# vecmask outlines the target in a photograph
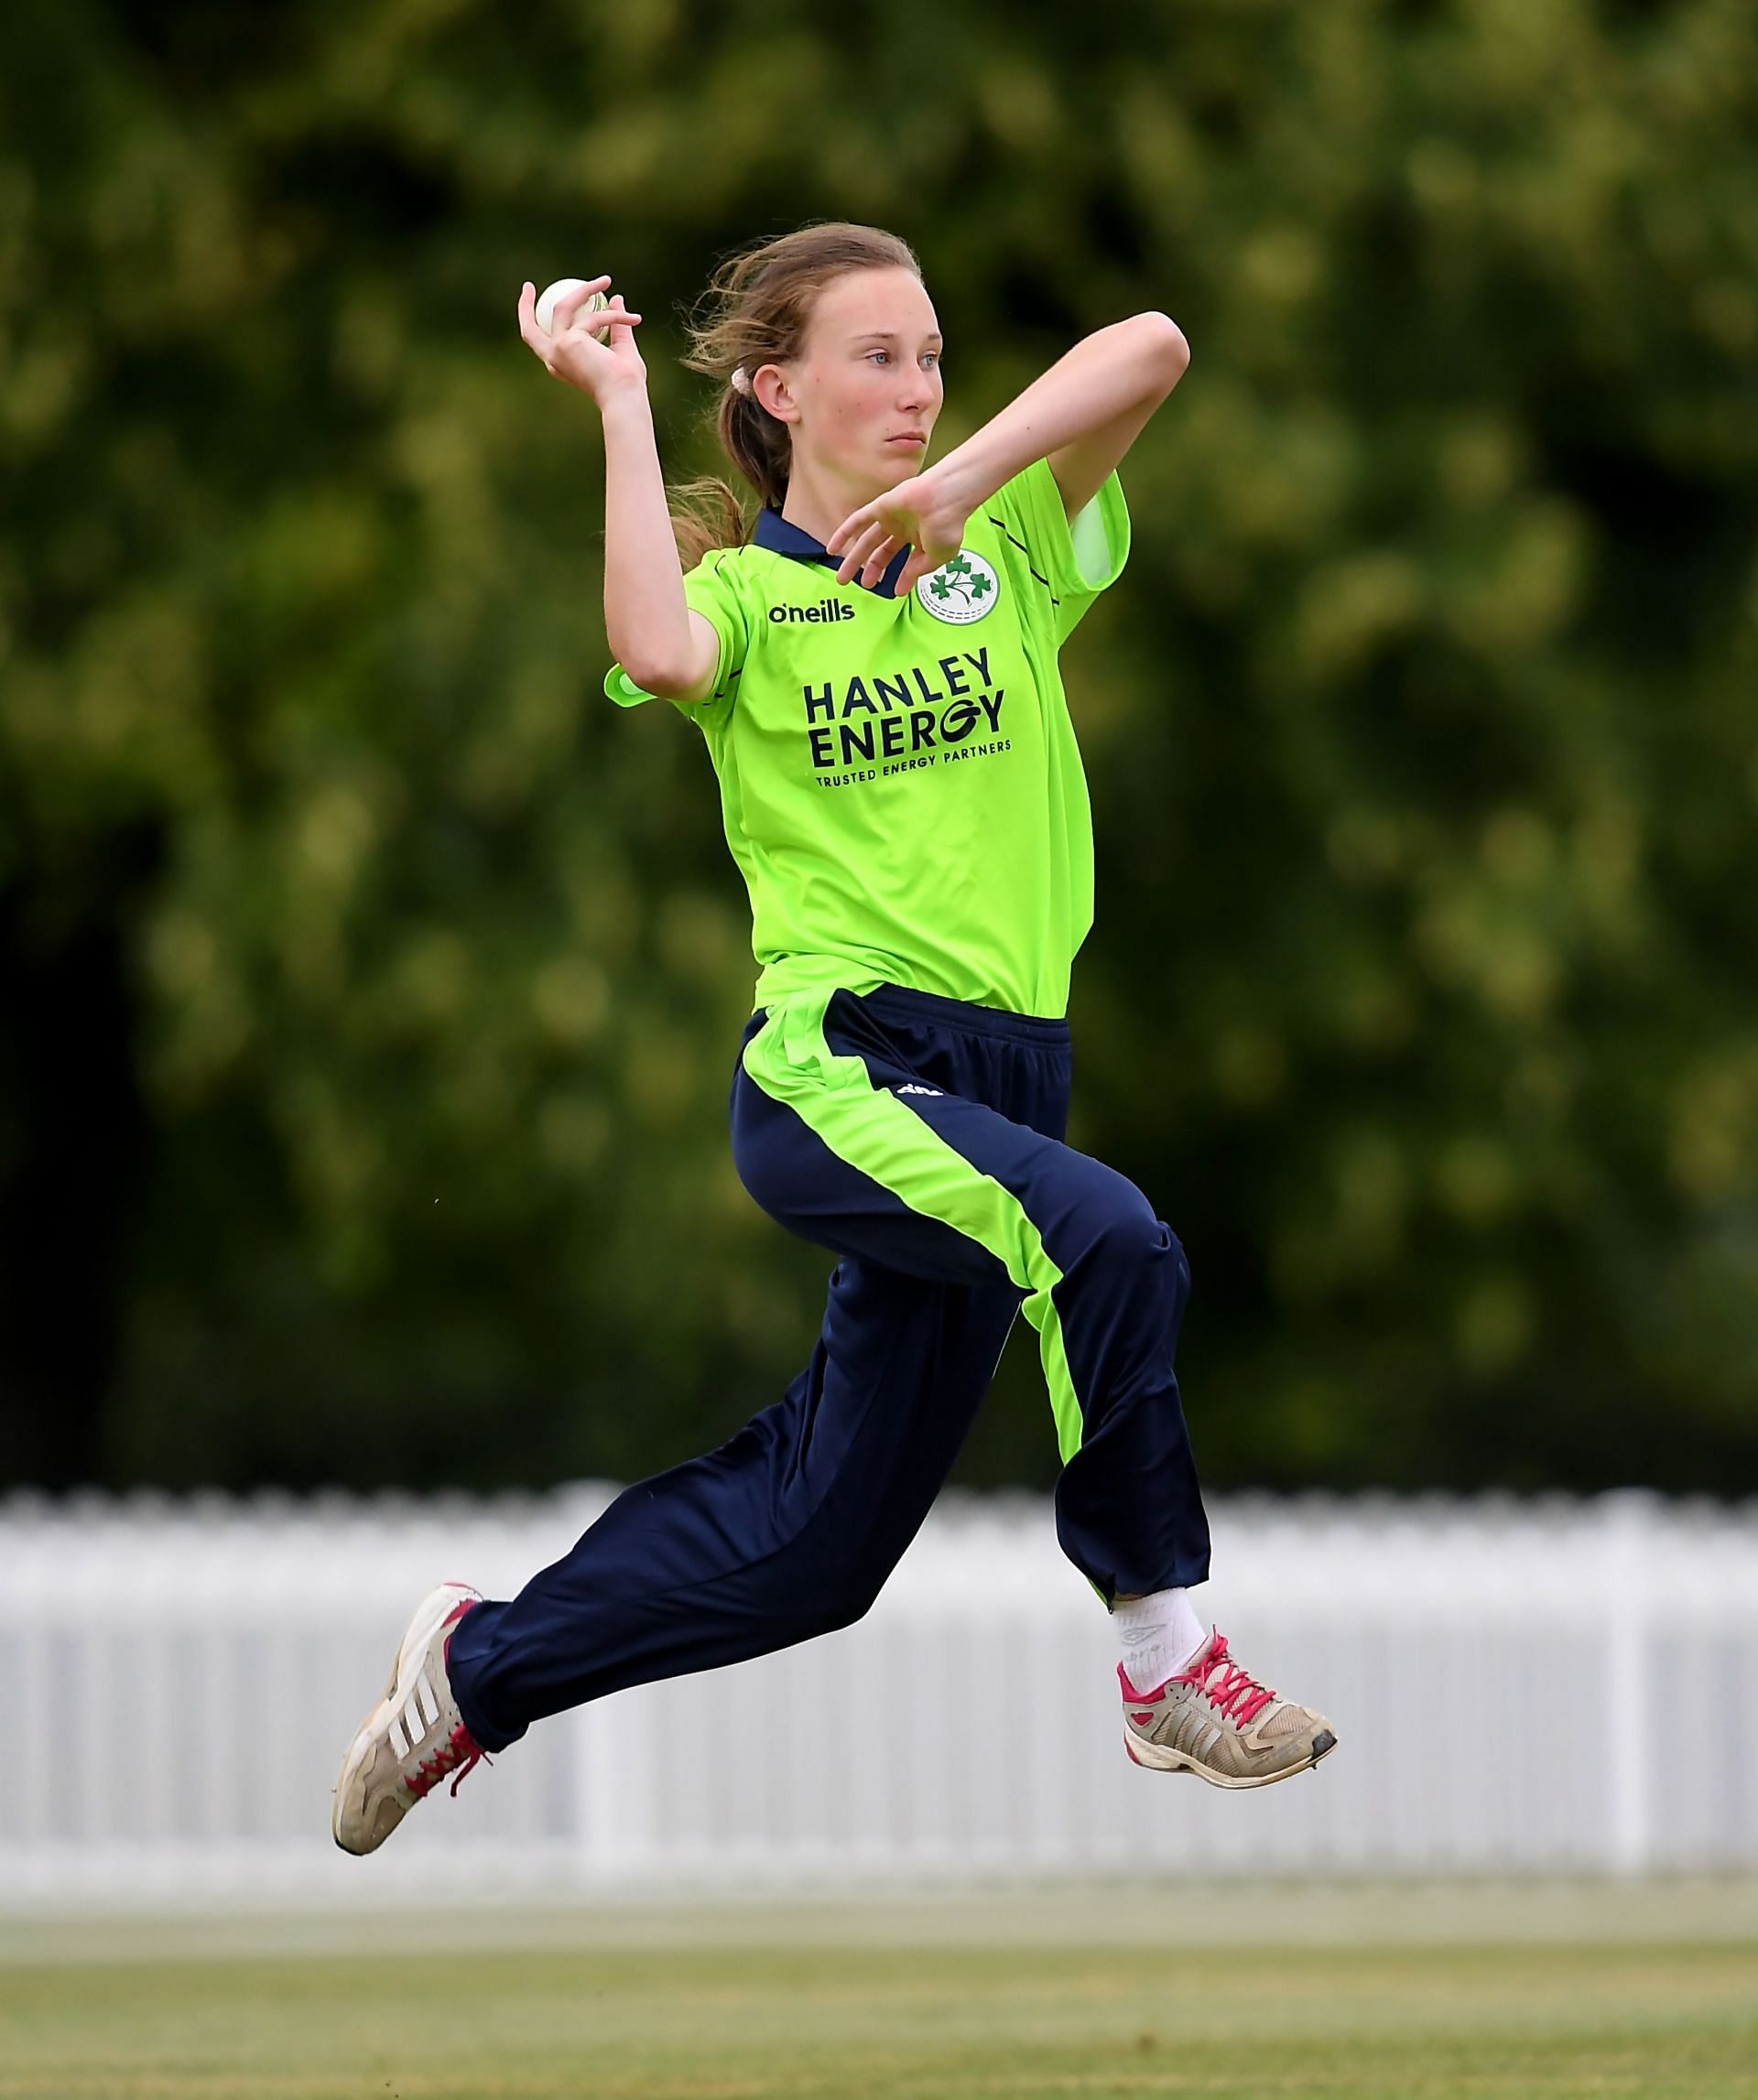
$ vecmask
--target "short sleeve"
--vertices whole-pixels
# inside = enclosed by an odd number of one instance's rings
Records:
[[[1121,574],[1130,548],[1130,520],[1119,476],[1114,471],[1074,521],[1068,520],[1061,494],[1047,460],[1038,460],[1001,488],[988,506],[1021,551],[1051,601],[1058,644],[1067,639],[1097,596]]]
[[[708,700],[699,703],[678,702],[680,711],[694,716],[729,697],[732,682],[742,669],[748,644],[748,625],[727,557],[737,550],[722,549],[710,554],[684,578],[685,598],[689,609],[704,616],[715,629],[720,645],[713,686]],[[621,707],[634,707],[655,698],[631,679],[620,664],[613,664],[605,677],[603,689],[608,698]]]

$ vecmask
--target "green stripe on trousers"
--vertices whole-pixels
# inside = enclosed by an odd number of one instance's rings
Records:
[[[773,1008],[743,1055],[745,1073],[765,1093],[793,1110],[835,1155],[886,1189],[914,1212],[950,1227],[991,1253],[1025,1294],[1025,1315],[1036,1330],[1063,1465],[1080,1449],[1084,1421],[1069,1367],[1061,1325],[1051,1294],[1063,1278],[1018,1197],[979,1170],[891,1091],[874,1085],[861,1057],[832,1052],[824,1034],[825,1014],[834,992],[789,1000]]]

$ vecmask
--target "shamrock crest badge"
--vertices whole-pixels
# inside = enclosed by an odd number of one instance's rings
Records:
[[[964,548],[939,569],[918,579],[915,591],[921,605],[939,621],[954,624],[969,624],[983,618],[993,607],[999,594],[999,578],[983,556]]]

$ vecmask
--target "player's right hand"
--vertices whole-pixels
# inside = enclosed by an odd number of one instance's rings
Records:
[[[634,332],[643,316],[626,310],[621,293],[612,295],[607,310],[587,317],[581,310],[594,293],[608,290],[612,278],[604,276],[586,282],[556,301],[552,330],[545,331],[536,316],[536,287],[529,280],[523,285],[518,304],[519,328],[523,339],[553,376],[587,393],[601,406],[619,387],[646,383],[645,364],[635,345]],[[587,322],[610,323],[608,341],[601,341]]]

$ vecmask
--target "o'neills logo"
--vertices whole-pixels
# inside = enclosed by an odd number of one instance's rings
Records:
[[[857,615],[852,603],[828,596],[817,605],[805,607],[796,605],[774,606],[768,609],[767,618],[773,623],[798,622],[823,623],[852,620]]]

